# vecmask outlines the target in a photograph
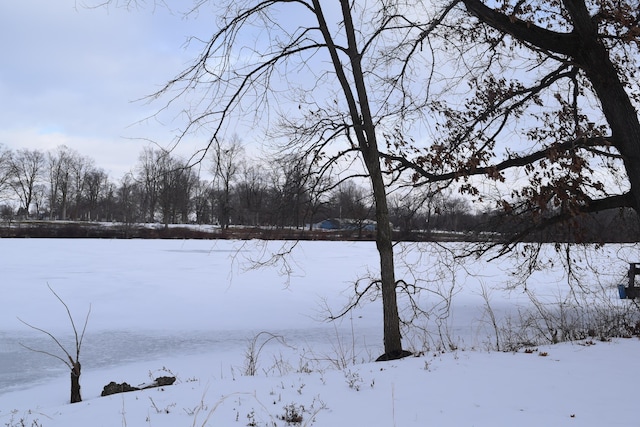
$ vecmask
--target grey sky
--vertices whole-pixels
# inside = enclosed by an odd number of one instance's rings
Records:
[[[204,19],[184,19],[163,9],[150,10],[94,9],[76,8],[76,0],[27,0],[23,1],[5,1],[0,8],[0,38],[2,46],[2,65],[0,69],[0,143],[12,149],[27,148],[48,150],[64,144],[92,158],[116,180],[136,164],[138,155],[147,142],[138,138],[148,138],[162,144],[171,142],[176,124],[151,121],[138,122],[157,110],[160,105],[134,101],[151,93],[182,69],[196,54],[185,49],[185,42],[190,35],[207,34],[212,30],[197,27],[204,24]]]

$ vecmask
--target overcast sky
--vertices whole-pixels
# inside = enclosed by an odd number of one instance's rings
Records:
[[[0,38],[2,46],[2,64],[0,71],[0,143],[14,150],[21,148],[48,150],[64,144],[95,160],[97,166],[105,169],[113,180],[118,180],[136,164],[140,150],[149,143],[139,138],[151,139],[161,144],[169,144],[174,136],[175,123],[159,123],[155,120],[140,122],[158,109],[159,105],[136,101],[153,92],[183,69],[196,55],[195,47],[189,52],[184,45],[190,35],[210,35],[212,18],[185,19],[179,14],[171,14],[165,9],[126,10],[114,8],[85,9],[75,0],[22,0],[18,1],[4,1],[0,7]]]

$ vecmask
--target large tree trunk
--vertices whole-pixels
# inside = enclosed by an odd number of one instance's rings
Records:
[[[613,69],[609,79],[602,75],[591,76],[592,72],[587,71],[591,81],[597,93],[612,134],[612,142],[622,156],[625,168],[630,184],[630,190],[634,203],[634,210],[640,213],[640,125],[637,112],[631,103],[625,91]],[[604,67],[596,67],[595,74],[602,72]],[[603,81],[597,81],[602,77]]]
[[[565,57],[584,71],[595,91],[612,134],[611,142],[618,150],[622,156],[631,189],[632,207],[640,214],[640,122],[638,114],[631,101],[617,69],[610,57],[610,51],[602,42],[596,22],[593,18],[584,0],[563,0],[562,4],[569,14],[574,29],[570,34],[548,30],[517,20],[489,7],[482,0],[463,0],[468,11],[485,23],[516,38]]]
[[[384,343],[385,354],[381,358],[388,360],[399,358],[405,355],[402,350],[397,299],[392,234],[387,201],[386,191],[377,154],[368,153],[364,155],[367,168],[371,179],[376,207],[376,219],[377,225],[376,244],[380,260],[380,268],[382,288]]]
[[[584,2],[580,0],[565,0],[565,6],[571,15],[574,26],[574,30],[579,36],[581,43],[576,47],[574,56],[577,62],[586,73],[600,101],[602,109],[611,130],[612,142],[622,156],[631,187],[631,192],[636,212],[640,212],[640,123],[637,112],[632,103],[619,76],[618,71],[612,62],[608,50],[599,39],[597,29]]]
[[[638,121],[638,113],[631,102],[605,47],[598,42],[592,45],[580,60],[583,61],[582,65],[597,94],[605,116],[611,130],[611,141],[621,154],[631,187],[631,194],[634,204],[635,211],[640,213],[640,121]]]

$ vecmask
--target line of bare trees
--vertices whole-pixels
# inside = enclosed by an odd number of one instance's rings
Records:
[[[107,188],[109,188],[108,175],[100,168],[96,166],[94,160],[62,145],[53,151],[45,152],[41,150],[24,148],[13,151],[0,146],[0,213],[3,218],[21,217],[25,218],[42,217],[66,219],[96,219]]]
[[[218,224],[222,227],[234,225],[288,227],[306,227],[328,218],[343,218],[362,223],[374,217],[373,199],[368,189],[351,181],[338,183],[327,179],[314,179],[304,159],[285,159],[272,163],[270,167],[249,159],[239,138],[234,136],[229,143],[219,145],[205,160],[195,167],[189,167],[186,161],[158,148],[144,148],[132,172],[125,175],[116,183],[91,159],[64,145],[47,152],[35,149],[8,150],[0,148],[0,216],[4,219],[28,219],[133,222],[144,222]],[[411,197],[396,197],[392,199],[392,220],[402,230],[437,228],[456,231],[474,228],[478,216],[470,213],[470,205],[459,198],[446,199],[439,195],[425,205]]]
[[[349,219],[352,227],[362,230],[374,216],[374,202],[370,189],[353,181],[339,182],[315,177],[304,159],[280,159],[269,167],[248,157],[239,138],[233,135],[230,142],[218,145],[206,159],[194,167],[190,167],[188,162],[158,148],[144,148],[134,169],[115,183],[92,159],[62,145],[49,152],[26,149],[13,151],[0,147],[0,218],[4,220],[23,219],[102,221],[127,223],[200,224],[217,224],[225,228],[231,225],[308,228],[326,219]],[[474,208],[469,199],[440,192],[419,194],[415,192],[391,195],[389,199],[390,218],[399,239],[421,239],[433,237],[432,233],[438,231],[512,234],[527,227],[531,220],[527,216],[505,218],[499,210]],[[640,236],[640,228],[631,211],[616,209],[582,218],[583,230],[589,230],[589,234],[578,236],[572,234],[574,230],[558,227],[540,231],[530,240],[545,241],[572,241],[579,237],[585,241],[626,241]]]

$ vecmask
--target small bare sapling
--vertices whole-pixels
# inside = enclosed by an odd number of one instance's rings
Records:
[[[33,329],[49,336],[62,351],[66,358],[60,356],[49,352],[32,348],[23,344],[20,345],[27,349],[38,353],[42,353],[57,359],[61,361],[68,366],[70,370],[71,388],[70,403],[76,403],[82,401],[80,390],[80,384],[79,380],[81,373],[81,366],[79,359],[82,344],[91,310],[91,305],[89,305],[89,309],[87,313],[81,333],[79,334],[68,306],[58,294],[47,284],[49,289],[65,308],[73,330],[75,338],[75,359],[65,348],[55,336],[48,331],[30,324],[19,318],[18,319],[20,322]]]

